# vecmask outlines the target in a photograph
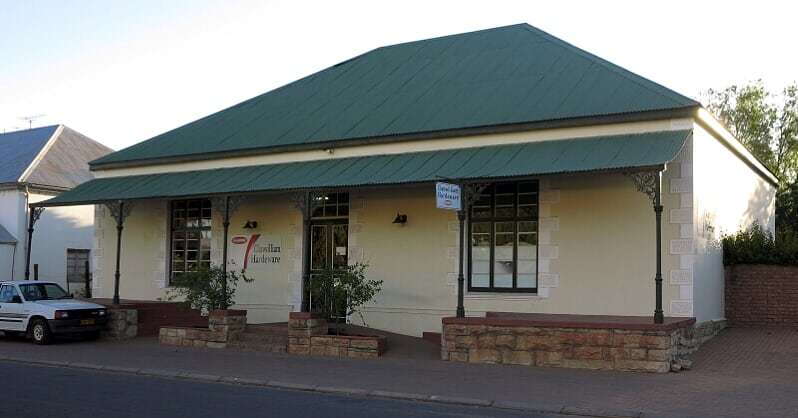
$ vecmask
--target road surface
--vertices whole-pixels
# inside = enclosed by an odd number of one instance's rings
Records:
[[[185,417],[200,418],[239,417],[278,417],[295,418],[320,417],[340,418],[447,417],[555,417],[551,415],[537,415],[508,410],[348,396],[219,383],[209,383],[87,370],[31,365],[0,361],[0,388],[5,395],[0,415],[18,418],[58,417],[63,418],[138,418]]]

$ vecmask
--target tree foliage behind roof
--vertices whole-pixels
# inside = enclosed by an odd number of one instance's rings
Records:
[[[738,140],[744,145],[778,177],[783,185],[793,182],[796,177],[798,158],[798,85],[787,86],[779,95],[768,92],[761,80],[747,85],[733,85],[721,90],[707,90],[707,108],[721,120]]]

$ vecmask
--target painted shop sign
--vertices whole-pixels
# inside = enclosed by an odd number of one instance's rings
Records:
[[[459,185],[455,184],[440,182],[436,182],[436,205],[438,209],[461,210],[461,190]]]
[[[281,243],[280,236],[256,234],[231,236],[229,251],[229,265],[230,265],[245,271],[258,271],[272,268],[278,266],[281,261]]]

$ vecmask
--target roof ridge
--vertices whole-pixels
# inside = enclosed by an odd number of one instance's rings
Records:
[[[452,34],[430,37],[432,38],[416,39],[416,40],[400,42],[381,46],[373,49],[372,51],[398,46],[443,39],[475,34],[485,32],[503,30],[514,27],[521,27],[526,25],[529,26],[529,23],[518,23],[490,28],[478,29],[470,31]]]
[[[568,49],[590,60],[623,77],[629,81],[671,100],[682,101],[696,105],[701,105],[699,102],[649,79],[632,71],[611,62],[599,56],[589,52],[528,23],[518,25],[531,32],[540,36],[545,40],[557,45]]]

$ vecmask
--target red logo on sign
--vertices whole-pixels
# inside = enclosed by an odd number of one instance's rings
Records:
[[[243,244],[247,242],[247,238],[243,236],[236,236],[231,239],[231,241],[232,243],[237,244]]]

